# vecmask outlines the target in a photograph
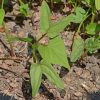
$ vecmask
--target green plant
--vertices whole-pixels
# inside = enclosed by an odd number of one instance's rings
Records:
[[[3,23],[4,17],[5,16],[5,12],[3,8],[3,6],[4,0],[2,0],[0,11],[0,27]]]
[[[66,26],[70,24],[71,22],[75,23],[79,23],[79,26],[74,38],[72,49],[71,57],[71,61],[74,62],[84,53],[84,49],[91,48],[87,46],[86,46],[84,41],[79,35],[80,29],[83,24],[83,22],[87,19],[89,11],[88,9],[87,13],[85,10],[80,7],[76,7],[75,11],[71,14],[69,16],[65,17],[57,22],[56,23],[52,23],[50,17],[51,15],[50,10],[46,2],[44,1],[43,1],[41,6],[40,13],[40,31],[42,35],[33,45],[32,43],[33,50],[32,48],[33,54],[34,62],[36,62],[31,65],[30,73],[31,79],[32,90],[32,95],[35,96],[38,90],[41,83],[42,74],[43,74],[53,83],[60,89],[63,89],[64,87],[62,82],[52,65],[53,64],[58,64],[64,67],[69,69],[69,66],[68,61],[66,57],[66,52],[64,44],[58,33],[62,32]],[[37,56],[35,51],[38,50],[42,58],[40,61],[38,57]],[[40,42],[43,38],[45,40],[44,43],[40,44],[42,43]],[[99,46],[98,47],[99,49]]]
[[[71,59],[71,62],[74,62],[80,58],[82,58],[80,57],[86,53],[86,52],[88,53],[92,53],[98,50],[99,48],[100,50],[100,37],[98,33],[99,31],[100,33],[100,25],[95,22],[94,22],[96,14],[98,14],[97,10],[100,10],[100,1],[98,0],[82,0],[82,3],[86,4],[84,5],[88,4],[88,9],[87,13],[82,7],[76,7],[75,10],[75,14],[76,12],[75,19],[77,20],[73,20],[73,23],[77,23],[78,24],[79,22],[79,26],[77,32],[75,33],[72,47],[72,51],[70,59]],[[84,27],[84,36],[85,34],[88,35],[89,38],[85,39],[85,40],[81,38],[81,30],[82,26],[86,23],[84,22],[88,20],[85,20],[89,17],[91,16],[89,15],[92,15],[90,23],[87,25],[85,25],[87,27]],[[95,6],[94,4],[95,2]]]
[[[54,84],[60,89],[62,89],[64,88],[63,83],[59,77],[59,76],[56,71],[53,67],[52,64],[58,64],[64,67],[69,69],[70,67],[68,63],[66,52],[66,50],[62,39],[60,38],[59,33],[63,31],[65,27],[78,18],[78,15],[80,15],[79,19],[79,23],[81,19],[82,21],[83,16],[80,14],[82,14],[86,13],[82,10],[80,13],[80,8],[76,10],[75,14],[71,14],[68,16],[61,19],[57,22],[56,23],[52,23],[51,20],[50,16],[51,16],[50,10],[46,2],[43,0],[41,7],[40,14],[40,31],[42,36],[38,39],[33,43],[33,45],[30,38],[12,38],[15,40],[20,40],[22,41],[31,43],[32,45],[32,48],[33,62],[30,69],[30,73],[32,89],[32,95],[35,96],[38,91],[39,88],[41,83],[42,78],[42,74],[43,74]],[[39,58],[36,53],[37,49],[38,50],[40,55],[42,59]],[[41,42],[41,40],[43,41],[44,39],[44,42]]]
[[[26,5],[23,1],[22,3],[22,0],[19,0],[20,4],[20,13],[26,16],[28,16],[28,14],[29,8],[27,3]]]
[[[98,0],[85,0],[79,1],[86,5],[87,3],[88,5],[88,10],[84,10],[79,4],[78,6],[78,1],[76,4],[76,0],[69,0],[73,5],[74,9],[72,13],[69,15],[61,19],[57,22],[53,23],[51,20],[51,12],[49,7],[45,0],[43,0],[40,10],[40,32],[41,37],[40,37],[33,42],[33,39],[28,37],[26,38],[14,37],[8,34],[3,19],[4,21],[5,12],[3,6],[5,0],[2,0],[2,5],[0,11],[0,25],[3,25],[8,41],[12,49],[12,45],[13,41],[21,41],[26,42],[31,44],[32,48],[32,56],[33,62],[30,67],[30,77],[32,89],[32,95],[35,96],[36,94],[37,93],[42,81],[42,75],[45,75],[50,81],[51,82],[56,85],[59,89],[63,89],[64,87],[63,83],[60,78],[55,69],[53,68],[53,64],[57,64],[65,68],[66,68],[70,69],[66,53],[66,49],[63,41],[59,35],[59,33],[63,31],[69,24],[74,23],[79,25],[77,30],[74,35],[72,47],[72,50],[70,60],[71,62],[75,62],[77,60],[86,52],[92,53],[99,49],[100,49],[100,37],[98,34],[98,33],[100,30],[100,25],[95,22],[94,20],[96,13],[97,15],[97,10],[100,10],[100,1]],[[28,9],[28,4],[25,4],[21,1],[23,0],[19,0],[20,4],[20,12],[27,17],[29,8]],[[84,35],[88,35],[89,38],[85,39],[84,40],[81,36],[81,27],[84,31]],[[91,20],[87,25],[85,22],[90,15],[92,15]],[[53,0],[56,2],[60,2],[60,0]],[[86,27],[82,27],[85,25],[86,25]],[[95,2],[95,5],[92,4]],[[37,53],[38,51],[38,55]]]
[[[30,38],[24,38],[12,37],[8,37],[13,41],[17,40],[27,42],[31,44],[32,46],[33,63],[31,64],[30,73],[31,82],[32,88],[32,95],[35,96],[38,91],[39,88],[41,84],[42,78],[42,74],[43,74],[54,84],[60,89],[63,89],[64,87],[63,83],[60,78],[56,71],[53,67],[52,64],[57,64],[61,65],[61,66],[69,69],[70,67],[67,58],[66,51],[63,40],[61,38],[59,35],[60,32],[63,31],[66,26],[70,24],[70,23],[73,19],[73,15],[70,15],[61,19],[57,22],[56,23],[52,23],[51,18],[51,13],[48,5],[45,0],[43,0],[41,7],[40,14],[40,27],[41,37],[32,43],[32,39]],[[37,50],[40,53],[37,55]],[[42,60],[40,57],[41,56]]]
[[[53,83],[60,89],[63,89],[64,87],[62,82],[60,78],[59,77],[59,76],[53,67],[52,64],[58,64],[64,67],[69,69],[69,66],[66,54],[66,52],[64,44],[61,38],[60,38],[58,33],[62,31],[63,31],[64,28],[71,22],[70,17],[65,17],[65,18],[60,20],[60,21],[56,23],[52,23],[50,17],[51,15],[50,10],[46,2],[44,1],[43,1],[41,6],[40,15],[40,30],[42,34],[42,37],[35,42],[37,43],[32,44],[33,49],[32,47],[34,62],[36,62],[31,65],[30,73],[32,89],[32,95],[35,96],[39,88],[41,83],[42,75],[43,74]],[[36,52],[34,51],[38,50],[42,58],[42,60],[39,60],[37,56],[36,57]],[[41,45],[40,41],[45,38],[48,39],[42,44]]]
[[[10,1],[8,0],[1,0],[1,4],[0,13],[0,26],[3,26],[4,30],[6,34],[5,33],[5,38],[6,38],[10,46],[11,51],[10,49],[10,55],[13,56],[14,56],[13,48],[13,44],[9,37],[10,37],[10,35],[5,25],[4,19],[5,13],[5,8],[6,6],[4,5],[8,5]],[[26,16],[28,15],[28,4],[24,4],[21,0],[19,0],[20,4],[20,13],[21,13]]]

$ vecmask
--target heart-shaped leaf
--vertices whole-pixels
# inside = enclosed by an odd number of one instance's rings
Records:
[[[49,41],[49,44],[47,46],[43,45],[39,45],[39,48],[38,48],[41,55],[43,59],[47,61],[48,62],[52,63],[53,64],[58,64],[67,68],[69,68],[69,66],[67,58],[66,50],[64,44],[64,43],[60,37],[57,37]]]

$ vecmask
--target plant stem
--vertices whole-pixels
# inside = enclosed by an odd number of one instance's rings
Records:
[[[91,23],[93,23],[95,18],[95,14],[93,12],[92,14]]]
[[[10,50],[8,46],[6,46],[6,45],[0,38],[0,41],[5,49],[9,52],[10,52]]]
[[[89,14],[88,16],[89,9],[86,14],[85,14],[83,19],[79,26],[77,31],[76,33],[77,35],[80,31],[81,27],[82,26],[84,21],[91,15]]]
[[[36,51],[37,45],[35,44],[32,45],[32,49],[33,61],[34,63],[38,63],[39,61],[37,56],[36,55]]]
[[[47,33],[46,33],[41,36],[43,37],[40,37],[37,41],[37,43],[47,35]]]
[[[3,9],[4,0],[2,0],[2,3],[1,8]]]
[[[20,5],[25,4],[21,1],[23,0],[19,0],[20,4]]]
[[[11,56],[15,56],[12,43],[11,42],[9,39],[9,34],[7,30],[4,22],[3,23],[3,27],[6,34],[6,36],[10,45],[11,52],[10,53]]]

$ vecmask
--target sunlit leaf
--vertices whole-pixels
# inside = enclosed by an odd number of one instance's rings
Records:
[[[41,83],[42,73],[41,69],[41,65],[37,64],[33,64],[31,65],[30,74],[31,80],[32,92],[32,96],[35,96],[39,89]]]
[[[48,46],[40,45],[39,46],[39,51],[43,59],[44,59],[48,62],[52,63],[53,64],[58,64],[67,68],[69,68],[69,66],[67,58],[66,50],[64,44],[64,43],[60,37],[57,37],[53,39],[49,41],[49,42]]]
[[[87,25],[86,30],[87,34],[94,35],[98,32],[100,32],[100,25],[96,23],[89,23],[91,24]]]
[[[5,13],[4,9],[0,9],[0,25],[2,25],[4,18]]]
[[[95,23],[90,23],[86,28],[86,30],[87,34],[94,35],[96,32],[96,28],[97,24]]]
[[[75,10],[74,14],[75,13],[74,15],[73,13],[73,21],[71,22],[75,23],[79,23],[84,19],[86,12],[83,8],[79,7],[78,6]]]
[[[46,33],[50,26],[50,18],[51,16],[49,7],[45,0],[43,0],[40,10],[40,30],[42,33]]]
[[[33,42],[33,39],[28,37],[24,38],[23,38],[12,36],[9,35],[7,38],[11,41],[13,42],[14,41],[18,41],[29,42],[29,43]]]
[[[97,10],[100,10],[100,0],[95,0],[95,5]]]
[[[85,47],[88,52],[92,53],[99,49],[100,49],[100,37],[96,38],[93,37],[86,39],[85,43]]]
[[[73,15],[70,15],[61,19],[57,22],[56,23],[52,23],[48,31],[49,38],[50,36],[51,38],[56,36],[60,34],[59,33],[63,31],[66,26],[68,26],[73,19]]]
[[[47,77],[50,81],[51,82],[56,85],[59,89],[63,89],[64,87],[64,85],[62,81],[56,71],[51,64],[47,63],[46,61],[42,61],[42,65],[41,66],[43,74]]]
[[[74,40],[72,47],[71,58],[71,62],[74,62],[83,54],[84,50],[84,41],[80,36],[76,36],[75,35]]]
[[[22,4],[20,7],[20,12],[26,16],[28,15],[28,13],[29,9],[28,4]]]

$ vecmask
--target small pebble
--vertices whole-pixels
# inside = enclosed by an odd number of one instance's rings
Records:
[[[14,63],[14,61],[12,60],[6,60],[5,63],[9,65],[15,64]]]
[[[83,95],[82,94],[81,92],[80,92],[75,92],[74,95],[78,97]]]

